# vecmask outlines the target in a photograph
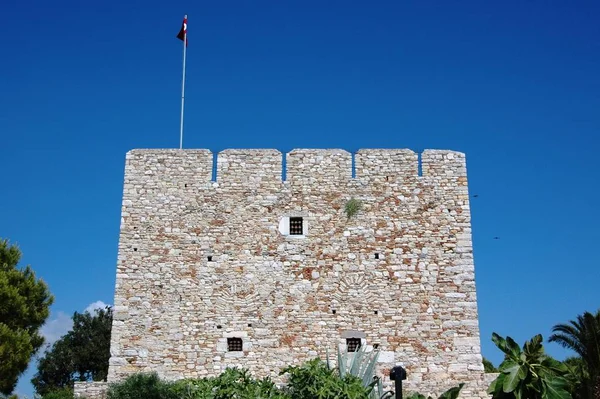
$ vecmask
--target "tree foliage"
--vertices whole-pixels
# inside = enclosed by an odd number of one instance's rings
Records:
[[[492,383],[487,392],[492,394],[494,399],[570,399],[571,395],[568,391],[569,383],[564,377],[568,371],[565,365],[545,354],[542,342],[542,336],[538,334],[524,344],[522,350],[511,337],[504,338],[494,333],[491,339],[505,355],[505,359],[498,367],[500,374]]]
[[[582,380],[578,381],[579,394],[588,397],[600,398],[600,310],[594,314],[587,312],[578,316],[576,320],[572,320],[565,324],[558,324],[554,326],[552,330],[554,334],[550,336],[549,342],[555,342],[574,351],[581,358],[582,364],[577,365],[572,359],[571,366],[572,376],[579,375]]]
[[[50,293],[46,284],[41,280],[37,278],[29,265],[22,269],[17,268],[21,255],[20,250],[14,245],[9,245],[8,240],[0,239],[0,393],[9,394],[13,391],[19,377],[25,370],[31,358],[44,343],[44,338],[40,335],[39,330],[49,315],[49,308],[53,301],[53,297]]]
[[[112,312],[111,308],[96,310],[93,315],[88,312],[81,314],[76,312],[73,317],[73,329],[57,341],[53,345],[43,356],[39,361],[38,371],[32,381],[37,393],[41,395],[45,395],[56,390],[67,389],[72,389],[74,381],[105,381],[107,376],[110,353],[110,338],[112,322]]]

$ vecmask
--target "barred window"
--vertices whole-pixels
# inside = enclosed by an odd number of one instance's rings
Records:
[[[241,338],[227,338],[227,341],[228,351],[242,351],[243,349],[243,342]]]
[[[347,338],[346,341],[347,348],[347,352],[357,352],[361,345],[361,339],[359,338]]]
[[[289,220],[289,234],[292,235],[303,235],[303,218],[301,217],[290,217]]]

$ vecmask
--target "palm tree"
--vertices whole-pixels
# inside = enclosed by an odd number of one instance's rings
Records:
[[[578,316],[576,320],[572,320],[567,324],[558,324],[554,326],[552,330],[554,334],[550,336],[549,342],[556,342],[564,347],[572,350],[580,356],[587,370],[588,377],[584,377],[583,383],[589,387],[588,392],[592,393],[591,397],[595,399],[600,399],[600,310],[594,314],[587,312]]]

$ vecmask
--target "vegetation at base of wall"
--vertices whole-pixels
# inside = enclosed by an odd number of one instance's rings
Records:
[[[359,200],[354,198],[351,198],[346,202],[345,207],[345,212],[348,220],[352,218],[354,216],[361,210],[362,206],[362,201]]]
[[[285,368],[280,374],[288,374],[288,383],[285,390],[290,399],[321,398],[324,399],[368,399],[372,389],[367,387],[363,386],[361,379],[348,373],[340,378],[339,372],[331,368],[324,362],[320,359],[313,359],[300,366],[293,366]]]
[[[375,399],[383,399],[391,397],[392,391],[385,391],[380,377],[376,376],[375,369],[379,355],[379,350],[366,351],[366,346],[361,345],[356,352],[342,352],[338,345],[337,357],[338,361],[337,368],[340,378],[344,378],[347,373],[360,379],[364,388],[370,389],[370,398]],[[327,356],[327,364],[329,368],[329,356]]]
[[[156,373],[145,374],[141,373],[132,375],[121,382],[117,383],[111,384],[107,392],[107,399],[177,399],[179,398],[174,388],[176,383],[161,380]],[[202,399],[202,396],[197,397]]]
[[[439,399],[457,399],[461,390],[465,384],[461,382],[457,387],[453,387],[449,389],[443,393],[437,398]],[[425,395],[418,393],[411,393],[405,398],[410,399],[434,399],[430,396],[426,397]]]
[[[289,397],[275,385],[269,378],[257,379],[252,378],[251,374],[246,370],[233,368],[227,370],[218,376],[210,378],[181,380],[173,384],[172,390],[175,394],[177,398],[186,399],[248,399],[252,398],[261,399],[286,399]]]
[[[172,382],[162,380],[155,373],[149,374],[136,374],[131,376],[119,383],[111,384],[107,393],[107,399],[304,399],[309,398],[332,399],[370,399],[373,387],[364,387],[361,379],[346,372],[342,378],[337,370],[329,367],[326,363],[319,359],[315,359],[298,366],[289,366],[280,373],[287,376],[287,384],[281,388],[277,387],[269,378],[257,379],[253,378],[247,370],[234,369],[228,369],[217,377],[198,379],[189,379]]]
[[[49,315],[49,308],[54,299],[50,293],[47,286],[41,279],[37,279],[29,265],[22,269],[17,267],[21,257],[21,253],[17,246],[9,244],[7,240],[0,239],[0,394],[10,395],[15,388],[18,378],[26,369],[31,359],[44,343],[44,339],[39,331]]]

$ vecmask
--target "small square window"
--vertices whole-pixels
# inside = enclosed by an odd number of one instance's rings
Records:
[[[347,348],[347,352],[357,352],[361,345],[361,339],[359,338],[347,338],[346,341]]]
[[[375,259],[380,259],[379,253],[375,253]]]
[[[289,234],[292,235],[303,235],[303,218],[301,217],[290,217],[289,220]]]
[[[242,351],[243,349],[243,342],[241,338],[227,338],[227,341],[228,351]]]

